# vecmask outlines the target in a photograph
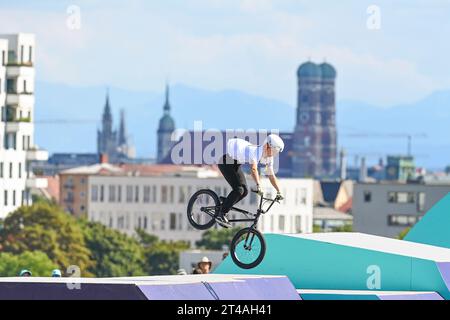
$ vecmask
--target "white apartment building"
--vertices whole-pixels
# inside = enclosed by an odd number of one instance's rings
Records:
[[[196,241],[201,239],[202,231],[196,230],[191,227],[186,217],[187,205],[191,195],[200,189],[212,189],[220,196],[227,196],[231,189],[225,180],[217,171],[212,175],[205,174],[202,170],[185,174],[154,176],[102,175],[93,175],[88,178],[88,219],[132,235],[136,228],[141,228],[163,240],[182,240],[189,241],[194,248]],[[278,179],[285,199],[279,204],[275,204],[267,214],[263,215],[260,219],[258,227],[260,231],[274,233],[311,233],[313,222],[313,179]],[[236,206],[256,213],[257,207],[257,194],[250,192],[248,196]],[[273,197],[277,194],[267,179],[263,179],[262,187],[268,196]],[[230,218],[246,218],[239,213],[230,211]],[[251,177],[246,178],[251,184]]]
[[[35,38],[33,34],[20,33],[9,35],[0,35],[0,113],[1,117],[0,126],[0,218],[4,218],[7,214],[22,205],[31,204],[31,196],[29,190],[34,187],[41,188],[46,187],[47,180],[33,177],[29,169],[29,162],[33,160],[45,160],[49,157],[46,151],[38,149],[34,143],[34,93],[35,71],[34,67],[35,59]]]

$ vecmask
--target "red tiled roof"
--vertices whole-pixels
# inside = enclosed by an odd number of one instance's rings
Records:
[[[139,175],[161,175],[169,173],[173,173],[184,172],[187,170],[196,168],[200,169],[201,168],[207,168],[211,170],[218,170],[217,166],[193,165],[184,165],[162,164],[154,164],[150,165],[134,164],[121,164],[119,167],[126,172],[132,172],[139,173]]]

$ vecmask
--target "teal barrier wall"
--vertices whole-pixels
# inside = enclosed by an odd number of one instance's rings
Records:
[[[406,236],[404,240],[420,243],[450,248],[450,193],[449,193],[431,208]]]
[[[229,256],[216,268],[215,273],[238,274],[287,275],[297,289],[358,290],[374,289],[370,286],[374,268],[379,271],[380,287],[376,290],[391,291],[435,291],[448,300],[450,295],[439,269],[434,261],[420,259],[394,254],[329,243],[286,235],[266,234],[267,248],[266,256],[260,265],[252,269],[246,270],[237,267]]]

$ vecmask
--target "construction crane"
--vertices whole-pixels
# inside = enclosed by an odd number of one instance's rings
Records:
[[[97,123],[100,121],[97,119],[39,119],[32,122],[35,124],[41,125],[42,124],[70,124],[74,123],[83,124]]]
[[[415,138],[428,138],[427,134],[423,133],[417,133],[413,134],[409,133],[351,133],[349,134],[342,134],[342,136],[352,138],[406,138],[407,140],[407,155],[410,156],[412,155],[412,139]]]

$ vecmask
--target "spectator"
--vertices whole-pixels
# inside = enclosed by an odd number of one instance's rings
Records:
[[[62,275],[60,270],[58,269],[54,269],[52,272],[51,277],[61,277]]]
[[[177,271],[177,275],[187,275],[187,274],[186,270],[181,268],[182,269],[178,269]]]
[[[202,274],[206,274],[210,273],[212,265],[212,261],[210,261],[207,257],[203,257],[201,261],[200,261],[197,266],[199,270],[200,269]]]
[[[202,274],[202,270],[199,268],[194,268],[193,270],[193,274]]]
[[[21,270],[19,276],[22,277],[30,277],[32,276],[32,272],[26,269],[22,269],[24,270]]]

